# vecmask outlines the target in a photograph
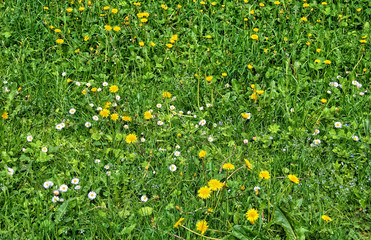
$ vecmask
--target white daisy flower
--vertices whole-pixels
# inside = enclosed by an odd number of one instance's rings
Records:
[[[199,108],[201,111],[205,109],[202,107]]]
[[[22,152],[26,152],[26,148],[22,148]]]
[[[47,147],[44,147],[43,146],[42,151],[46,153],[48,151]]]
[[[209,142],[213,142],[214,140],[212,136],[209,136],[208,139]]]
[[[244,144],[248,144],[248,139],[244,139],[243,142]]]
[[[183,115],[184,112],[183,111],[179,111],[179,115]]]
[[[79,179],[77,178],[73,178],[71,181],[72,184],[77,185],[79,183]]]
[[[59,187],[59,191],[63,192],[67,192],[68,188],[68,186],[64,184]]]
[[[117,105],[117,103],[112,103],[112,107],[116,107]]]
[[[89,87],[91,86],[91,83],[86,83],[86,86]]]
[[[175,110],[175,106],[171,105],[170,108],[170,110]]]
[[[102,91],[102,89],[100,88],[98,88],[97,91],[98,92]]]
[[[110,168],[109,165],[105,165],[104,168],[107,170]]]
[[[99,119],[99,117],[95,115],[96,116],[94,116],[91,118],[95,121],[98,121]]]
[[[64,200],[65,199],[61,198],[60,197],[59,202],[64,202]]]
[[[95,162],[97,164],[98,164],[102,161],[99,159],[95,159],[94,163]]]
[[[145,142],[145,138],[141,138],[141,142]]]
[[[98,111],[102,111],[102,107],[97,107],[96,111],[97,110]]]
[[[58,201],[60,199],[56,196],[55,195],[52,199],[53,204],[54,203]]]
[[[82,186],[78,185],[73,188],[76,190],[80,190],[82,188],[80,187]]]
[[[49,181],[45,181],[43,184],[43,186],[46,190],[47,189],[50,187]]]
[[[209,107],[208,108],[212,106],[213,105],[209,103],[205,105],[207,106],[205,107]]]
[[[111,176],[111,171],[107,171],[106,174],[107,176]]]
[[[160,126],[164,124],[162,121],[158,121],[157,124]]]
[[[32,136],[27,136],[27,140],[28,142],[32,142],[33,138]]]
[[[226,85],[225,83],[225,87],[228,88],[231,86],[227,83]]]
[[[180,152],[179,151],[175,151],[174,154],[177,158],[178,157],[180,156]]]
[[[364,96],[365,93],[363,92],[358,93],[361,95],[359,96]]]
[[[144,194],[141,198],[142,203],[143,202],[147,202],[148,200],[147,196],[145,195]]]
[[[217,125],[215,122],[213,125],[214,128],[218,126]]]
[[[108,84],[107,82],[103,82],[103,84],[101,84],[105,87],[109,85]]]
[[[176,149],[180,149],[180,146],[178,145],[176,145]]]
[[[14,170],[13,169],[8,167],[8,171],[6,172],[10,175],[13,175],[14,174]]]
[[[69,110],[70,115],[71,114],[73,114],[77,111],[76,110],[72,108],[72,109]]]
[[[290,112],[294,112],[294,108],[292,108],[291,107]]]
[[[62,72],[62,74],[61,74],[63,77],[66,76],[66,72]]]
[[[315,139],[313,143],[316,145],[318,145],[322,142],[318,139]]]
[[[119,95],[116,95],[115,98],[118,102],[121,98]]]
[[[96,193],[93,191],[92,191],[88,193],[88,197],[91,201],[92,200],[96,198]]]
[[[359,84],[358,81],[352,81],[353,86],[354,85],[358,85]]]
[[[335,124],[335,128],[342,128],[342,126],[341,122],[335,122],[334,126]]]
[[[329,90],[326,92],[329,94],[333,93]]]
[[[56,128],[58,130],[62,130],[62,127],[60,124],[56,125],[55,129]]]
[[[65,123],[62,123],[60,124],[63,129],[65,127]]]
[[[177,168],[176,165],[172,164],[173,165],[170,165],[169,169],[171,170],[169,171],[175,172]]]
[[[191,113],[191,111],[187,111],[187,114],[190,115]]]
[[[206,124],[206,120],[204,119],[202,119],[199,123],[199,125],[204,126]]]
[[[59,195],[59,191],[58,190],[54,190],[53,193],[55,196]]]
[[[130,127],[128,125],[124,125],[124,128],[127,129]]]
[[[355,141],[359,141],[359,140],[358,136],[352,136],[352,139]]]
[[[94,104],[92,103],[89,104],[90,107],[94,107]]]
[[[87,128],[91,127],[91,123],[90,122],[86,122],[85,125]]]
[[[80,86],[81,85],[80,82],[75,82],[76,87],[77,86]]]
[[[338,87],[340,85],[336,82],[334,82],[334,87]]]
[[[161,104],[157,104],[156,106],[157,108],[161,108],[163,106]]]

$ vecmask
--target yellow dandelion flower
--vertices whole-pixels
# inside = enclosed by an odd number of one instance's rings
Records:
[[[65,10],[69,13],[70,13],[74,10],[72,8],[68,8]]]
[[[299,179],[294,175],[288,175],[289,180],[297,184],[299,184]]]
[[[148,111],[147,110],[144,114],[144,118],[147,120],[151,119],[152,117],[151,113]]]
[[[303,21],[307,21],[307,18],[306,17],[302,17],[301,20]]]
[[[63,44],[64,40],[62,39],[58,39],[57,38],[56,43],[61,44]]]
[[[316,58],[315,63],[320,63],[321,62],[318,58],[317,60]]]
[[[117,32],[121,30],[122,29],[118,26],[116,26],[112,29],[116,32]]]
[[[329,216],[325,215],[321,215],[323,216],[321,217],[324,221],[329,222],[327,221],[332,221],[332,220]]]
[[[327,103],[327,99],[321,99],[322,104],[323,103]]]
[[[115,93],[120,89],[115,85],[113,85],[109,88],[110,92]]]
[[[8,113],[6,112],[5,111],[2,115],[3,120],[4,119],[8,119]]]
[[[108,117],[110,113],[111,112],[107,109],[104,109],[100,111],[99,114],[100,116],[104,117]]]
[[[127,121],[131,122],[132,121],[131,117],[127,116],[123,116],[122,119],[123,121]]]
[[[241,113],[241,116],[245,119],[250,119],[251,117],[251,113]]]
[[[253,209],[248,210],[246,214],[247,220],[251,222],[250,223],[254,225],[255,221],[259,218],[259,215],[257,210],[253,208]]]
[[[247,160],[249,159],[244,159],[245,162],[247,166],[248,170],[252,170],[252,167],[251,163]]]
[[[223,188],[224,184],[218,180],[214,179],[213,179],[209,181],[208,184],[209,188],[213,191],[220,190]]]
[[[259,177],[267,180],[270,179],[270,175],[268,171],[261,171],[259,175]]]
[[[181,224],[181,223],[184,219],[185,218],[181,218],[174,224],[173,228],[178,228]]]
[[[207,152],[203,150],[202,149],[199,153],[199,157],[202,158],[204,158],[207,154]]]
[[[331,64],[331,61],[329,60],[325,60],[324,63],[327,64]]]
[[[205,186],[206,187],[201,187],[198,191],[198,197],[203,198],[201,199],[205,199],[210,197],[211,189],[209,187]]]
[[[206,81],[211,82],[211,81],[213,78],[213,76],[208,76],[204,79],[206,79]]]
[[[230,170],[231,170],[235,169],[234,165],[230,163],[226,163],[223,165],[223,169]]]
[[[169,49],[173,47],[173,45],[171,44],[166,44],[166,45]]]
[[[115,9],[115,8],[110,11],[115,14],[118,12],[118,9]]]
[[[112,119],[110,120],[117,121],[119,117],[118,114],[114,113],[115,114],[111,114],[110,118]]]
[[[112,27],[110,25],[106,25],[104,26],[105,30],[110,31],[112,30]]]
[[[201,231],[202,236],[206,231],[208,227],[208,225],[206,221],[204,220],[200,220],[202,221],[197,222],[196,226],[196,230]]]
[[[258,40],[259,36],[258,38],[258,35],[254,34],[250,37],[254,40]]]
[[[172,94],[169,92],[163,92],[162,95],[163,98],[171,98]]]
[[[134,134],[129,134],[126,138],[126,142],[130,144],[136,142],[137,140],[137,136]]]
[[[87,41],[91,38],[87,35],[84,36],[84,41]]]

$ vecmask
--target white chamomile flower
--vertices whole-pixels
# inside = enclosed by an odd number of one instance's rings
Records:
[[[32,136],[27,136],[27,140],[28,142],[32,142],[33,138]]]
[[[69,110],[70,115],[71,114],[73,114],[77,111],[73,108]]]
[[[180,156],[180,152],[179,151],[175,151],[174,154],[177,158],[178,157]]]
[[[291,107],[290,112],[294,112],[294,108],[292,108]]]
[[[58,201],[60,199],[56,196],[55,195],[52,199],[53,204],[54,203]]]
[[[164,124],[162,121],[158,121],[157,124],[160,126]]]
[[[359,141],[359,140],[358,136],[352,136],[352,139],[355,141]]]
[[[80,82],[75,82],[76,87],[77,86],[80,86],[81,85]]]
[[[204,119],[202,119],[199,123],[200,126],[204,126],[206,124],[206,120]]]
[[[163,106],[161,104],[157,104],[156,106],[157,108],[161,108]]]
[[[334,126],[335,124],[335,128],[342,128],[342,126],[341,122],[335,122]]]
[[[56,128],[58,130],[62,130],[62,127],[60,124],[56,125],[55,129]]]
[[[179,111],[178,115],[179,113],[179,115],[183,115],[184,112],[183,111]]]
[[[215,122],[213,125],[214,128],[218,126],[217,125]]]
[[[339,87],[339,84],[336,82],[334,82],[334,87]]]
[[[47,147],[44,147],[43,146],[42,151],[46,153],[48,151]]]
[[[99,119],[99,117],[95,115],[96,116],[94,116],[91,118],[95,121],[98,121]]]
[[[107,170],[110,168],[109,165],[105,165],[104,168]]]
[[[77,185],[79,183],[79,179],[77,178],[73,178],[71,181],[72,184]]]
[[[209,107],[208,108],[212,106],[213,105],[209,103],[205,105],[207,106],[205,107]]]
[[[64,184],[59,187],[59,191],[63,192],[67,192],[68,188],[68,186]]]
[[[313,143],[316,145],[318,145],[322,142],[318,139],[315,139]]]
[[[209,142],[213,142],[214,140],[212,136],[209,136],[208,139]]]
[[[176,149],[180,149],[180,146],[178,145],[176,145]]]
[[[92,103],[89,104],[90,107],[94,107],[94,104]]]
[[[60,124],[63,129],[65,127],[65,123],[62,123]]]
[[[141,198],[142,203],[143,202],[147,202],[148,200],[147,196],[145,195],[144,194]]]
[[[111,176],[111,171],[107,171],[106,174],[107,176]]]
[[[82,188],[80,187],[82,186],[78,185],[73,188],[76,190],[80,190]]]
[[[141,142],[145,142],[145,138],[141,138]]]
[[[66,72],[62,72],[62,74],[61,74],[63,77],[66,76]]]
[[[359,96],[364,96],[365,93],[363,92],[358,93],[361,95]]]
[[[96,193],[93,191],[92,191],[88,193],[88,197],[91,201],[92,200],[96,198]]]
[[[231,86],[227,83],[226,85],[225,83],[225,87],[228,88]]]
[[[101,84],[105,87],[109,85],[108,84],[107,82],[103,82],[103,84]]]
[[[175,106],[171,105],[170,108],[170,110],[175,110]]]
[[[97,107],[96,111],[97,110],[98,111],[102,111],[102,107]]]
[[[191,113],[191,111],[187,111],[187,114],[190,115]]]
[[[115,98],[118,102],[121,98],[119,95],[116,95]]]
[[[26,148],[22,148],[22,152],[26,152]]]
[[[117,105],[117,103],[112,103],[112,107],[116,107]]]
[[[86,86],[89,87],[91,86],[91,83],[86,83]]]
[[[103,90],[100,88],[97,89],[98,93],[99,92]]]
[[[102,161],[99,159],[95,159],[94,163],[95,162],[97,164],[98,164]]]
[[[202,107],[199,108],[201,111],[205,109]]]
[[[14,174],[14,170],[13,169],[8,167],[7,171],[8,169],[7,173],[10,175],[13,175]]]
[[[329,90],[326,92],[329,94],[333,93]]]
[[[86,122],[85,125],[87,128],[91,127],[91,123],[90,122]]]
[[[60,197],[59,202],[64,202],[64,200],[65,199],[61,198]]]
[[[169,171],[175,172],[177,168],[176,165],[172,164],[173,165],[170,165],[169,169],[171,170]]]
[[[130,127],[128,125],[124,125],[124,128],[127,129]]]
[[[243,142],[244,144],[248,144],[248,139],[244,139]]]

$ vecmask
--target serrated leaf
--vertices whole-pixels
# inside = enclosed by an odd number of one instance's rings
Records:
[[[144,207],[140,209],[139,210],[139,214],[142,216],[147,216],[152,214],[153,210],[153,208],[149,207]]]

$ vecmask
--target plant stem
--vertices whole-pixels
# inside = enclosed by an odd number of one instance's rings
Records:
[[[273,215],[276,207],[277,206],[279,201],[283,195],[283,193],[288,189],[286,188],[290,187],[290,182],[287,187],[282,191],[280,195],[273,208],[270,219],[272,220],[273,219]],[[269,215],[268,216],[269,218]]]

